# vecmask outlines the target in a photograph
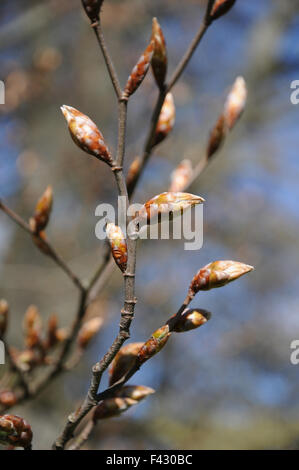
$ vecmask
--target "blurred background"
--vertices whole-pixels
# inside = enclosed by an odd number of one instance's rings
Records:
[[[204,196],[204,245],[200,251],[184,251],[183,241],[147,240],[139,245],[136,288],[138,300],[131,341],[143,341],[176,310],[183,300],[191,278],[200,267],[215,259],[236,259],[255,266],[255,272],[224,288],[203,293],[191,305],[212,311],[212,320],[201,329],[172,337],[164,351],[147,363],[130,383],[152,386],[158,392],[120,417],[100,423],[85,449],[294,449],[299,447],[299,367],[290,363],[290,343],[299,336],[297,265],[299,261],[298,164],[298,108],[290,103],[291,81],[299,79],[298,0],[238,0],[232,11],[211,27],[182,78],[173,90],[177,114],[174,132],[155,150],[133,199],[141,203],[168,188],[171,172],[184,157],[196,164],[203,154],[209,132],[222,108],[227,93],[238,74],[245,76],[249,91],[247,108],[240,122],[210,166],[192,187],[191,192]],[[49,183],[53,185],[55,202],[48,234],[56,248],[81,277],[89,278],[100,263],[104,247],[94,234],[96,206],[102,202],[116,203],[116,189],[108,167],[85,155],[71,141],[59,108],[63,103],[76,107],[96,121],[111,149],[116,147],[117,111],[113,90],[94,36],[82,11],[80,1],[54,0],[1,0],[0,5],[0,78],[6,84],[6,104],[0,106],[0,197],[26,219],[30,217],[37,200]],[[27,235],[13,224],[4,214],[0,214],[0,296],[6,298],[11,306],[9,342],[22,349],[22,317],[29,304],[37,305],[46,321],[51,313],[57,312],[62,326],[68,325],[75,313],[77,293],[68,279],[51,261],[38,252]],[[150,37],[152,16],[157,16],[167,40],[170,73],[174,68],[200,24],[205,2],[198,0],[174,0],[106,0],[103,9],[103,25],[108,45],[123,84]],[[34,449],[47,449],[60,431],[68,414],[79,403],[89,384],[91,366],[106,350],[117,332],[119,313],[123,301],[122,276],[116,271],[103,290],[96,308],[105,315],[105,324],[76,369],[60,377],[33,402],[15,407],[13,412],[29,420],[34,430]],[[149,73],[142,86],[130,101],[126,166],[141,152],[157,90]]]

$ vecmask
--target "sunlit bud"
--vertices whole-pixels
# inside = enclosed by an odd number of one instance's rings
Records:
[[[7,301],[3,299],[1,299],[0,302],[0,338],[2,338],[6,332],[8,323],[8,319],[9,307]]]
[[[206,265],[206,266],[199,270],[193,279],[190,286],[189,291],[192,296],[201,290],[209,290],[209,289],[221,287],[235,280],[254,269],[252,266],[244,264],[239,262],[231,261],[216,261]]]
[[[155,390],[149,387],[140,385],[141,386],[130,385],[122,387],[117,394],[117,396],[124,398],[130,398],[138,402],[142,400],[147,397],[147,396],[152,394],[155,393]]]
[[[13,391],[9,390],[4,390],[0,392],[0,405],[1,405],[5,407],[10,407],[14,406],[17,402],[17,398],[15,393]]]
[[[18,416],[14,415],[0,415],[0,443],[5,445],[10,444],[16,447],[30,448],[32,439],[32,433],[31,428],[27,422],[23,419]]]
[[[246,83],[243,77],[238,77],[235,82],[229,94],[225,105],[225,109],[224,113],[227,127],[230,131],[232,129],[242,114],[246,105],[247,93]]]
[[[86,321],[82,326],[78,334],[78,338],[77,339],[79,347],[83,349],[86,348],[94,336],[97,334],[101,327],[103,323],[103,319],[100,317],[95,317]]]
[[[112,398],[102,401],[96,408],[93,415],[93,421],[95,422],[98,420],[114,417],[119,415],[125,411],[133,405],[138,403],[137,401],[130,398],[123,398],[115,397],[117,398]]]
[[[110,244],[113,257],[116,263],[122,272],[126,271],[127,263],[127,246],[125,238],[123,233],[120,227],[112,223],[108,223],[106,227],[106,231],[108,239]]]
[[[112,167],[113,162],[112,157],[106,145],[102,134],[94,122],[90,118],[74,108],[69,106],[63,105],[61,108],[63,114],[67,122],[70,133],[73,140],[82,150],[95,157],[104,161]]]
[[[130,166],[128,172],[127,176],[126,181],[128,188],[129,188],[134,181],[138,174],[140,170],[141,165],[141,161],[140,157],[137,156],[133,161]]]
[[[47,349],[53,347],[58,341],[57,334],[58,324],[58,320],[56,314],[52,314],[49,319],[48,324],[47,332],[46,347]]]
[[[172,130],[175,122],[175,107],[172,93],[167,93],[165,100],[162,107],[157,125],[155,137],[153,145],[154,146],[158,144],[164,140]]]
[[[149,340],[145,342],[141,348],[138,353],[138,360],[139,366],[145,362],[160,351],[165,345],[169,338],[171,334],[169,331],[169,325],[164,325],[153,333]]]
[[[211,132],[207,148],[207,158],[211,158],[219,149],[222,145],[225,139],[227,130],[225,117],[222,113],[219,118]]]
[[[186,332],[197,328],[204,324],[211,318],[211,313],[203,309],[189,309],[184,312],[176,323],[172,331],[179,333],[180,332]]]
[[[85,11],[91,22],[96,22],[99,18],[100,9],[104,0],[82,0],[82,4]]]
[[[30,226],[33,231],[37,233],[45,229],[48,223],[50,215],[52,209],[53,199],[53,194],[52,187],[49,185],[38,202],[35,209],[34,216],[30,220]]]
[[[209,23],[219,18],[224,15],[232,8],[236,1],[237,0],[216,0],[208,16],[207,21]]]
[[[23,321],[25,336],[25,344],[27,348],[31,349],[40,344],[40,339],[42,324],[41,317],[38,310],[36,306],[30,305],[26,311],[24,317],[24,323]]]
[[[127,98],[134,93],[138,88],[142,82],[145,77],[152,59],[154,47],[153,41],[152,40],[139,59],[137,63],[134,67],[129,77],[126,85],[124,90],[124,94]]]
[[[192,176],[193,171],[191,161],[187,159],[184,159],[177,167],[173,172],[171,176],[171,184],[169,190],[169,192],[178,192],[182,191],[187,187],[190,180]]]
[[[180,213],[196,205],[204,202],[204,199],[198,196],[191,194],[187,193],[175,192],[165,192],[161,194],[156,196],[145,203],[138,213],[138,217],[142,219],[147,219],[148,222],[151,218],[158,217],[162,214],[171,213],[175,215]]]
[[[152,40],[154,44],[154,51],[151,64],[154,76],[156,81],[159,88],[162,89],[164,85],[167,71],[167,55],[165,39],[161,28],[156,18],[153,18],[152,27]]]
[[[109,385],[113,384],[123,377],[134,365],[136,362],[139,350],[140,350],[144,343],[140,342],[134,343],[129,343],[121,348],[115,357],[110,367],[109,372],[110,377],[109,381]]]

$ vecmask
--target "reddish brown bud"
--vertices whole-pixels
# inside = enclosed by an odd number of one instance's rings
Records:
[[[117,396],[123,398],[129,398],[134,400],[137,402],[141,401],[149,395],[155,393],[155,390],[151,388],[146,386],[141,386],[130,385],[122,387],[117,393]]]
[[[115,357],[111,365],[109,372],[110,377],[109,381],[109,385],[113,384],[123,377],[134,365],[136,362],[139,350],[140,350],[144,343],[140,342],[135,343],[130,343],[122,347]]]
[[[105,419],[118,416],[129,408],[133,405],[138,403],[137,401],[130,398],[121,398],[118,397],[114,398],[107,399],[101,402],[96,408],[93,415],[93,421],[95,422],[98,420]]]
[[[48,349],[51,348],[57,344],[58,340],[57,336],[58,322],[57,316],[54,314],[52,314],[49,319],[48,323],[47,334],[47,338],[45,346],[47,350]]]
[[[66,340],[68,337],[68,331],[64,328],[58,328],[56,334],[57,340],[58,342],[62,342]]]
[[[203,290],[209,290],[213,288],[221,287],[235,280],[254,269],[252,266],[244,264],[239,262],[231,261],[216,261],[208,264],[199,270],[193,279],[190,286],[189,291],[191,297],[195,295],[198,291]]]
[[[182,191],[187,187],[190,180],[192,176],[193,171],[191,161],[187,159],[186,159],[181,162],[173,172],[171,176],[171,184],[169,190],[169,192],[178,192]]]
[[[1,299],[0,302],[0,338],[2,338],[5,334],[7,329],[8,321],[9,307],[7,302],[5,299]]]
[[[5,445],[9,444],[17,447],[30,448],[32,439],[32,431],[30,425],[23,419],[18,416],[14,415],[2,415],[0,418],[0,443]]]
[[[211,317],[211,313],[203,309],[189,309],[184,312],[176,323],[172,331],[179,333],[180,332],[186,332],[197,328],[206,323]]]
[[[14,406],[17,402],[17,398],[15,393],[13,391],[9,390],[4,390],[0,392],[0,404],[4,406],[5,407],[10,407]]]
[[[151,64],[154,76],[158,86],[161,90],[164,87],[167,70],[167,57],[166,44],[164,36],[161,28],[156,18],[153,18],[152,27],[152,39],[154,46],[154,51]]]
[[[225,116],[226,124],[229,130],[233,128],[243,112],[245,107],[247,96],[247,92],[246,85],[245,81],[243,77],[238,77],[235,82],[228,96],[225,106],[224,114]]]
[[[102,134],[96,125],[90,118],[74,108],[69,106],[63,105],[61,108],[63,114],[68,124],[69,131],[74,142],[83,150],[87,153],[103,161],[112,166],[113,162],[110,152],[104,141],[103,135]]]
[[[23,325],[24,323],[25,340],[25,344],[27,348],[31,349],[39,345],[41,341],[40,335],[41,335],[42,324],[41,317],[38,310],[36,306],[30,305],[26,311],[24,316],[24,320]]]
[[[172,130],[175,122],[175,107],[172,93],[167,93],[161,111],[157,125],[156,131],[155,138],[153,145],[154,146],[158,144],[164,140]]]
[[[134,93],[138,88],[142,82],[145,77],[152,59],[154,47],[153,41],[152,40],[139,59],[137,63],[133,69],[129,77],[126,85],[124,91],[125,96],[128,97]]]
[[[44,193],[38,201],[35,209],[34,216],[30,220],[30,227],[36,234],[45,229],[48,223],[50,215],[52,209],[53,199],[53,194],[52,187],[48,186]]]
[[[174,215],[179,214],[184,211],[196,205],[204,202],[204,199],[198,196],[191,194],[187,193],[173,192],[165,192],[158,195],[146,202],[137,215],[142,219],[147,219],[147,221],[162,214],[173,213]]]
[[[210,136],[207,148],[207,157],[210,158],[217,152],[223,143],[225,139],[226,135],[226,123],[224,115],[222,114],[219,118],[216,124],[210,134]]]
[[[123,233],[120,227],[112,223],[108,223],[106,227],[106,231],[111,248],[112,254],[115,261],[118,266],[122,272],[125,272],[127,265],[127,246],[125,238]]]
[[[94,317],[85,322],[82,326],[78,334],[78,338],[77,339],[79,347],[82,349],[86,348],[94,336],[97,334],[101,327],[103,323],[103,319],[100,317]]]
[[[91,22],[96,22],[99,18],[99,16],[100,10],[104,0],[82,0],[82,4],[85,11]]]
[[[208,16],[208,23],[213,21],[219,18],[224,15],[232,8],[236,1],[237,0],[216,0],[213,6],[209,15]]]
[[[141,348],[138,353],[138,360],[140,366],[142,364],[159,352],[165,345],[169,338],[171,334],[169,331],[169,325],[164,325],[153,333],[149,340],[145,342]]]
[[[137,156],[133,161],[130,166],[128,172],[127,176],[126,181],[128,188],[130,187],[135,180],[140,170],[141,166],[141,161],[140,157]]]

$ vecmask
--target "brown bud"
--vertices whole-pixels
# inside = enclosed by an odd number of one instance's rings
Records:
[[[141,166],[141,161],[140,157],[137,156],[133,161],[130,166],[128,172],[127,176],[126,181],[128,188],[130,187],[135,180],[140,170]]]
[[[191,161],[187,159],[184,159],[177,167],[173,172],[171,176],[171,184],[169,190],[169,192],[178,192],[182,191],[187,187],[190,180],[192,176],[193,171]]]
[[[210,136],[207,148],[207,158],[211,158],[219,149],[222,145],[225,139],[226,135],[226,124],[225,117],[222,113],[219,118],[210,134]]]
[[[206,323],[211,317],[211,313],[203,309],[189,309],[184,312],[176,323],[172,331],[179,333],[180,332],[186,332],[197,328]]]
[[[237,0],[216,0],[208,16],[208,23],[209,23],[219,18],[224,15],[232,8],[236,1]]]
[[[66,340],[68,337],[68,333],[67,329],[63,328],[58,328],[56,334],[57,340],[58,342],[62,342]]]
[[[101,327],[103,323],[103,319],[100,317],[95,317],[86,321],[82,326],[78,334],[78,336],[77,341],[80,348],[82,349],[86,348],[94,336],[97,334]]]
[[[7,302],[5,299],[1,299],[0,302],[0,338],[2,338],[5,334],[7,329],[8,321],[9,307]]]
[[[96,407],[93,416],[93,421],[95,422],[98,420],[105,419],[118,416],[129,408],[133,405],[138,403],[137,401],[130,398],[123,398],[118,397],[114,398],[110,398],[103,401]]]
[[[18,367],[20,369],[25,372],[29,371],[31,368],[39,362],[39,358],[36,355],[35,351],[31,349],[28,349],[20,352],[15,350],[16,349],[10,348],[13,359]]]
[[[141,348],[138,353],[138,362],[140,366],[142,364],[159,352],[165,345],[169,338],[171,334],[169,331],[169,325],[164,325],[153,333],[149,340],[145,342]]]
[[[23,321],[25,336],[25,344],[27,348],[31,349],[37,346],[41,343],[41,338],[40,338],[42,326],[42,322],[41,317],[38,310],[36,306],[30,305],[26,311],[24,317],[24,323]]]
[[[133,69],[129,77],[126,85],[124,90],[124,94],[127,98],[134,93],[138,88],[142,82],[145,77],[152,59],[154,47],[153,41],[152,40],[139,59],[137,63]]]
[[[167,57],[166,44],[164,36],[161,28],[156,18],[153,18],[152,27],[152,39],[154,46],[154,50],[151,64],[154,76],[158,86],[161,90],[164,87],[167,70]]]
[[[141,401],[149,395],[155,393],[155,390],[149,387],[145,386],[142,386],[128,385],[123,387],[117,392],[117,396],[123,398],[129,398],[134,400],[137,402]]]
[[[36,234],[45,229],[48,223],[50,215],[52,209],[53,199],[53,194],[52,187],[48,186],[44,193],[38,201],[35,209],[34,216],[30,220],[30,227]]]
[[[111,248],[112,254],[115,261],[118,266],[122,272],[125,272],[127,265],[127,246],[125,238],[123,233],[120,227],[112,223],[108,223],[106,227],[106,231]]]
[[[254,269],[252,266],[248,265],[242,263],[228,260],[230,261],[216,261],[208,264],[199,270],[195,276],[192,281],[189,289],[189,293],[191,297],[195,295],[198,291],[221,287],[235,280]]]
[[[113,161],[110,152],[104,141],[103,135],[102,134],[96,125],[90,118],[71,106],[62,105],[61,110],[68,124],[69,131],[74,142],[83,150],[87,153],[105,162],[112,167]]]
[[[225,116],[226,124],[229,130],[233,128],[243,112],[245,107],[247,96],[247,92],[246,85],[245,81],[243,77],[237,77],[233,86],[228,96],[225,106],[224,114]]]
[[[171,213],[175,215],[180,213],[196,205],[204,202],[204,199],[198,196],[191,194],[187,193],[173,192],[165,192],[156,196],[145,203],[138,213],[138,217],[142,219],[147,219],[148,223],[153,217],[158,217],[163,214]]]
[[[99,18],[99,16],[100,10],[104,0],[82,0],[82,4],[85,11],[91,22],[96,22]]]
[[[15,393],[13,391],[9,390],[4,390],[0,392],[0,404],[4,406],[5,407],[10,407],[14,406],[17,402],[17,398]]]
[[[115,357],[110,367],[109,372],[110,377],[109,381],[109,385],[113,384],[123,377],[134,365],[136,362],[139,350],[140,350],[144,343],[140,342],[135,343],[130,343],[122,347]]]
[[[52,314],[48,320],[47,337],[45,346],[47,350],[48,349],[51,348],[56,345],[58,341],[57,334],[58,326],[58,322],[57,315],[53,314]]]
[[[167,93],[161,111],[157,125],[155,137],[153,145],[154,146],[162,142],[168,135],[172,131],[175,121],[175,115],[176,115],[174,102],[172,93]]]
[[[15,415],[0,415],[0,443],[5,445],[9,444],[17,447],[30,448],[32,439],[32,431],[30,426],[27,421]]]

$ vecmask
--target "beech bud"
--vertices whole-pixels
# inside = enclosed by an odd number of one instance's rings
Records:
[[[124,90],[124,94],[127,98],[134,93],[138,88],[142,82],[145,77],[152,59],[154,47],[153,41],[152,40],[139,59],[137,63],[132,70]]]
[[[164,140],[172,130],[175,122],[175,115],[176,115],[174,102],[172,93],[167,93],[162,107],[157,125],[155,137],[153,145],[154,146],[158,144]]]
[[[153,18],[152,27],[152,39],[154,46],[154,50],[151,64],[154,76],[158,86],[161,90],[164,87],[167,70],[167,55],[165,39],[161,28],[156,18]]]
[[[29,221],[31,229],[36,233],[38,233],[46,228],[48,223],[53,203],[53,194],[52,187],[49,185],[37,203],[33,217]]]
[[[71,106],[62,105],[61,110],[68,124],[69,131],[74,142],[83,150],[87,153],[105,162],[112,167],[113,161],[111,155],[106,145],[102,134],[94,122],[90,118]]]
[[[39,345],[41,341],[40,334],[41,336],[42,322],[41,317],[39,312],[36,306],[30,305],[26,311],[24,316],[24,320],[23,325],[24,323],[25,340],[25,344],[27,348],[31,349]]]
[[[203,309],[189,309],[184,312],[176,323],[172,330],[173,331],[178,333],[182,332],[186,332],[197,328],[206,323],[211,317],[211,313]]]
[[[221,287],[235,280],[254,269],[252,266],[248,265],[242,263],[228,260],[230,261],[216,261],[208,264],[199,270],[192,280],[189,290],[190,295],[193,296],[200,290],[209,290],[213,288]]]
[[[88,345],[94,336],[97,334],[101,327],[103,323],[103,319],[100,317],[95,317],[86,321],[82,326],[78,334],[78,339],[77,337],[78,344],[81,349],[85,349]]]
[[[85,11],[91,22],[96,22],[99,18],[100,9],[104,0],[82,0],[82,4]]]
[[[142,219],[147,219],[148,222],[152,218],[161,216],[163,214],[172,213],[175,215],[181,214],[183,211],[188,209],[196,205],[204,202],[204,199],[198,196],[191,194],[187,193],[175,192],[165,192],[156,196],[145,203],[138,213],[138,217]]]
[[[0,415],[0,443],[5,445],[9,444],[15,447],[22,447],[26,449],[31,447],[32,435],[32,431],[30,426],[27,421],[15,415]]]
[[[226,101],[224,113],[227,127],[230,131],[234,127],[236,123],[242,114],[244,110],[247,98],[247,90],[245,81],[243,77],[237,77],[231,90],[228,96]]]
[[[127,246],[125,238],[123,233],[120,227],[112,223],[108,223],[106,227],[106,231],[111,248],[112,255],[116,263],[122,272],[125,272],[127,265]]]
[[[155,390],[149,387],[140,385],[141,386],[129,385],[128,385],[123,387],[117,392],[117,396],[123,398],[129,398],[134,400],[137,402],[141,401],[149,395],[155,393]]]
[[[191,161],[187,159],[184,159],[177,167],[173,172],[171,176],[171,184],[169,190],[169,192],[178,192],[182,191],[187,187],[190,180],[192,176],[193,171]]]
[[[0,302],[0,338],[2,338],[5,334],[7,329],[8,321],[9,307],[7,302],[5,299],[1,299]]]
[[[169,325],[164,325],[153,333],[149,339],[149,340],[145,342],[141,348],[138,353],[138,362],[140,366],[142,364],[159,352],[165,345],[169,338],[171,334],[169,330]]]
[[[208,24],[219,18],[224,15],[232,8],[236,1],[237,0],[216,0],[213,6],[208,13],[207,18],[206,16],[206,21]]]
[[[105,419],[118,416],[129,408],[133,405],[139,402],[130,398],[123,398],[117,397],[115,398],[110,398],[103,401],[96,407],[93,416],[93,421],[95,422],[98,420]]]
[[[140,342],[134,343],[129,343],[122,347],[115,357],[111,364],[109,371],[110,378],[109,381],[109,385],[113,384],[123,377],[134,365],[136,362],[139,350],[140,350],[144,343]]]

